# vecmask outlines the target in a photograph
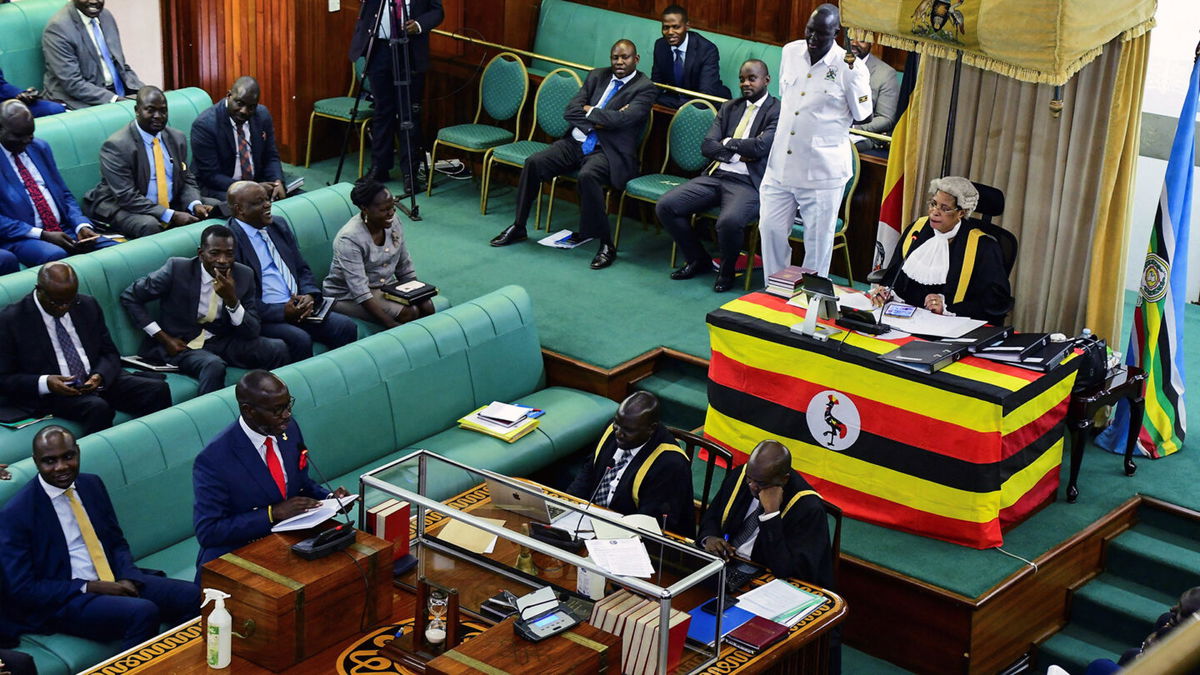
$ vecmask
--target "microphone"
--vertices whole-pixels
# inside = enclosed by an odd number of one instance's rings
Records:
[[[604,475],[613,468],[613,464],[609,463],[601,473],[601,477],[600,478],[588,499],[589,506],[592,504],[603,482]],[[580,529],[582,524],[582,520],[585,515],[585,512],[580,512],[576,525],[572,533],[573,538],[577,540]]]
[[[311,561],[348,548],[356,539],[356,531],[351,522],[349,516],[345,511],[347,506],[334,490],[330,490],[330,485],[310,455],[306,446],[300,446],[301,456],[307,457],[308,462],[317,472],[322,484],[339,504],[339,512],[343,516],[345,523],[323,531],[315,536],[301,541],[292,546],[292,550],[303,558]]]

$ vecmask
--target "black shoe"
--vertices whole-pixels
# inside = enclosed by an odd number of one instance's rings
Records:
[[[491,239],[490,244],[494,247],[505,246],[528,239],[525,227],[514,224],[504,229],[501,233]]]
[[[728,291],[734,286],[735,280],[735,276],[727,276],[719,275],[714,282],[713,288],[714,292],[721,293]]]
[[[688,262],[670,274],[670,279],[679,280],[691,279],[699,274],[706,273],[711,269],[711,261],[700,260],[702,261]]]
[[[590,264],[592,269],[602,269],[611,265],[615,260],[617,256],[617,250],[610,244],[602,244]]]

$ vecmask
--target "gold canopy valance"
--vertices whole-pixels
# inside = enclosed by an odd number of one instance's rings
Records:
[[[965,64],[1027,82],[1062,85],[1100,53],[1103,45],[1118,37],[1127,41],[1153,28],[1157,0],[840,0],[841,18],[851,37],[942,58],[953,59],[957,50],[962,50]]]

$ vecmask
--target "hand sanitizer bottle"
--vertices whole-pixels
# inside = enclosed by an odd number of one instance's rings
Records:
[[[203,589],[205,599],[201,606],[203,608],[210,600],[215,600],[215,607],[208,617],[206,637],[206,661],[210,668],[219,669],[229,667],[231,660],[231,647],[232,619],[230,613],[226,610],[224,602],[230,595],[215,589]]]

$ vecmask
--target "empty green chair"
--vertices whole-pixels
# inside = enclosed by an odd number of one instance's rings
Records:
[[[310,166],[314,123],[318,117],[346,123],[351,123],[351,115],[355,102],[355,91],[365,65],[365,59],[360,58],[352,62],[352,79],[347,96],[320,99],[314,103],[308,129],[305,163],[306,168]],[[373,117],[374,111],[373,104],[364,96],[360,102],[357,113],[353,120],[359,131],[359,147],[358,176],[362,177],[363,171],[365,141],[367,130],[367,122]],[[364,92],[369,93],[369,82],[363,78]]]
[[[533,117],[528,136],[523,140],[497,146],[485,152],[483,180],[480,201],[481,214],[486,215],[492,169],[497,163],[522,169],[526,161],[533,154],[549,147],[548,143],[533,140],[535,132],[540,129],[547,136],[556,139],[565,135],[571,126],[563,117],[566,106],[582,85],[578,75],[571,69],[559,68],[547,73],[535,94]],[[535,211],[540,224],[541,193],[539,189],[538,202]],[[540,226],[535,223],[535,230]]]
[[[710,102],[700,99],[693,99],[680,107],[671,120],[667,133],[667,151],[659,173],[648,174],[631,179],[626,185],[619,202],[614,244],[619,247],[619,242],[625,202],[627,197],[654,204],[670,190],[686,182],[688,178],[665,173],[671,162],[687,173],[699,172],[708,162],[701,152],[702,142],[716,116],[716,110]]]
[[[430,167],[427,195],[432,193],[432,170],[436,166],[438,146],[445,146],[471,153],[485,153],[490,149],[513,141],[520,126],[520,113],[526,101],[529,85],[527,68],[517,55],[510,52],[502,52],[493,58],[486,67],[480,80],[477,108],[473,123],[456,125],[440,129],[431,150]],[[512,132],[501,126],[479,124],[484,109],[495,122],[504,122],[515,118]]]

